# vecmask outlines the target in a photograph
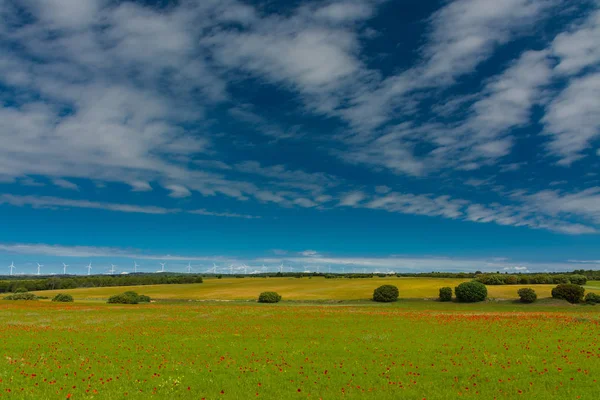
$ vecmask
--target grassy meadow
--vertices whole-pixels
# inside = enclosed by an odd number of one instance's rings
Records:
[[[126,290],[133,290],[159,300],[255,300],[261,291],[275,291],[282,295],[284,300],[367,300],[371,298],[374,289],[385,284],[393,284],[399,288],[401,298],[437,298],[441,286],[453,287],[470,279],[430,278],[399,278],[395,277],[352,279],[326,279],[322,277],[304,278],[224,278],[222,279],[208,278],[201,284],[157,285],[121,287],[84,288],[67,290],[43,291],[35,292],[36,294],[51,297],[60,292],[69,293],[77,300],[94,299],[102,300]],[[517,299],[517,289],[524,287],[533,287],[540,298],[550,297],[551,289],[557,285],[502,285],[498,286],[488,286],[488,297],[495,299]],[[600,282],[591,282],[586,286],[586,290],[600,293]]]
[[[600,389],[600,306],[577,305],[545,298],[553,285],[534,285],[542,300],[530,305],[507,301],[466,304],[422,300],[436,296],[440,286],[455,286],[463,280],[412,278],[335,279],[261,278],[231,279],[208,279],[202,284],[61,290],[74,296],[76,303],[53,303],[49,301],[0,301],[0,398],[15,399],[337,399],[438,399],[461,398],[501,399],[596,399]],[[291,301],[272,305],[243,301],[161,302],[133,305],[104,304],[103,298],[132,289],[160,300],[255,300],[259,291],[275,290]],[[395,303],[384,304],[365,301],[376,286],[388,283],[399,286],[402,299]],[[489,286],[490,297],[513,299],[519,286]],[[326,304],[313,303],[309,300],[356,300]],[[585,289],[600,292],[600,282],[590,282]],[[37,293],[51,297],[55,292],[45,291]]]
[[[412,300],[393,304],[355,305],[318,305],[235,303],[157,303],[141,305],[111,305],[94,302],[65,303],[0,301],[0,338],[2,357],[0,364],[0,397],[13,399],[251,399],[330,399],[334,398],[421,399],[473,398],[490,399],[596,399],[600,389],[600,323],[598,306],[552,307],[541,305],[513,305],[509,303],[448,304]]]

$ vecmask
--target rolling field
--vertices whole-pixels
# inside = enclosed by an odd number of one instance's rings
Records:
[[[0,397],[14,399],[251,399],[330,399],[334,398],[421,399],[473,398],[490,399],[596,399],[600,389],[600,307],[588,306],[557,308],[551,313],[543,305],[520,305],[520,312],[505,312],[508,303],[463,304],[410,301],[372,306],[266,305],[251,303],[186,303],[131,305],[111,305],[89,302],[68,304],[0,301]]]
[[[37,294],[51,297],[60,292],[69,293],[76,299],[105,299],[112,295],[131,290],[148,295],[154,299],[163,300],[255,300],[261,291],[275,291],[282,295],[284,300],[367,300],[371,298],[374,289],[385,284],[393,284],[399,288],[401,298],[436,298],[440,287],[447,286],[452,288],[469,279],[431,278],[398,278],[394,277],[357,279],[328,279],[316,277],[311,279],[307,278],[208,278],[201,284],[159,285],[120,287],[88,288],[36,292]],[[488,297],[498,299],[517,299],[517,289],[524,287],[533,287],[540,298],[550,297],[551,289],[557,285],[504,285],[500,286],[488,286]],[[585,290],[600,293],[600,282],[590,282]]]

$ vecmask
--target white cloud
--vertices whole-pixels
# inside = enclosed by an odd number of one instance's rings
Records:
[[[548,105],[543,121],[546,128],[545,133],[551,136],[551,140],[548,145],[551,153],[560,157],[559,164],[568,165],[584,157],[583,151],[591,146],[593,140],[600,136],[600,96],[600,73],[593,73],[582,77],[572,79],[564,90]]]
[[[430,19],[431,29],[428,40],[422,49],[422,62],[398,74],[386,78],[373,90],[369,87],[357,92],[352,101],[351,106],[340,112],[354,126],[364,130],[373,129],[394,117],[397,112],[413,112],[417,102],[415,92],[434,88],[439,89],[454,83],[458,77],[472,73],[479,64],[490,57],[494,49],[525,32],[536,24],[557,1],[553,0],[459,0],[449,3],[436,12]]]
[[[111,203],[82,200],[75,200],[46,196],[22,196],[7,194],[0,194],[0,205],[7,204],[18,207],[29,206],[36,208],[74,208],[97,209],[111,211],[131,213],[156,214],[170,214],[186,212],[192,214],[211,216],[250,219],[257,219],[262,217],[252,215],[224,212],[211,211],[204,209],[184,210],[177,208],[168,208],[153,206],[140,206],[128,204]]]
[[[478,259],[441,257],[407,257],[403,256],[385,257],[337,257],[311,256],[309,257],[287,258],[283,260],[301,265],[310,265],[314,271],[317,265],[323,267],[328,265],[335,266],[338,271],[342,268],[347,272],[362,272],[363,268],[367,272],[373,272],[377,270],[381,272],[393,271],[398,272],[428,272],[432,271],[473,272],[479,270],[489,272],[502,270],[506,267],[514,268],[516,273],[528,271],[537,272],[549,270],[554,271],[572,271],[574,268],[572,264],[563,262],[549,263],[542,263],[515,261],[506,259],[499,260],[495,258],[482,258]],[[266,258],[260,260],[266,262],[278,262],[279,260]]]
[[[374,198],[363,206],[372,209],[381,209],[390,212],[395,212],[407,214],[434,216],[442,216],[446,218],[456,219],[464,214],[460,210],[467,202],[463,200],[452,199],[448,196],[430,197],[426,195],[419,195],[399,193],[392,192],[383,196]]]
[[[287,15],[269,15],[255,22],[250,29],[242,31],[221,31],[203,40],[203,44],[209,46],[216,60],[228,69],[246,71],[263,78],[272,83],[284,85],[297,91],[302,94],[305,106],[320,113],[329,113],[339,106],[343,93],[347,93],[357,84],[359,78],[374,73],[367,70],[358,56],[360,48],[358,32],[352,28],[355,24],[372,17],[376,1],[349,0],[329,3],[324,6],[310,3],[300,7]]]
[[[452,82],[455,77],[471,72],[479,63],[489,57],[496,46],[507,42],[524,30],[535,25],[544,11],[557,2],[541,0],[506,0],[502,1],[486,0],[459,0],[449,4],[434,14],[431,19],[433,29],[430,37],[430,41],[423,50],[426,61],[422,77],[425,81],[434,82]]]
[[[373,13],[373,9],[371,4],[363,1],[336,1],[316,10],[315,15],[318,18],[323,18],[335,23],[346,22],[352,22],[358,20],[367,20]]]
[[[339,203],[340,206],[355,206],[362,201],[366,197],[364,193],[359,191],[354,191],[343,195]]]
[[[84,200],[73,200],[47,196],[22,196],[7,194],[0,194],[0,204],[8,204],[19,207],[26,206],[30,206],[34,208],[75,208],[98,209],[113,211],[133,213],[156,214],[166,214],[179,212],[179,209],[169,209],[161,207],[149,206],[141,206],[125,204],[96,202]]]
[[[351,151],[340,153],[341,158],[352,163],[359,163],[386,168],[397,174],[405,174],[415,176],[422,176],[432,171],[450,167],[460,169],[471,170],[479,168],[481,164],[495,163],[496,160],[509,154],[513,145],[513,139],[510,135],[511,129],[529,124],[532,108],[542,100],[541,93],[552,77],[552,71],[547,51],[526,51],[502,73],[488,80],[482,91],[476,95],[468,94],[464,103],[472,102],[465,119],[459,123],[447,124],[438,124],[405,122],[391,128],[370,142],[359,141]],[[418,157],[414,156],[417,143],[424,143],[432,148],[429,152]]]
[[[221,217],[235,218],[250,219],[258,219],[262,217],[258,216],[255,216],[251,215],[234,213],[226,212],[213,212],[203,209],[198,209],[194,210],[188,212],[194,214]]]
[[[100,16],[98,12],[102,4],[106,2],[105,0],[25,0],[24,2],[34,14],[37,17],[53,29],[74,29],[83,28],[98,21]]]
[[[55,185],[62,188],[72,190],[79,190],[79,187],[74,183],[64,179],[55,179],[51,182]]]
[[[252,110],[249,106],[238,106],[228,109],[229,114],[241,121],[250,124],[255,127],[255,130],[260,133],[274,138],[278,140],[281,139],[298,138],[304,136],[296,129],[291,129],[287,130],[276,124],[268,121],[268,120],[262,117]]]
[[[189,189],[182,185],[172,184],[170,185],[166,185],[165,188],[171,192],[168,196],[175,198],[183,198],[191,196],[191,193]]]
[[[376,186],[375,189],[376,193],[383,194],[385,194],[391,191],[391,188],[387,186],[383,185],[379,185],[381,186]]]
[[[303,256],[308,257],[314,257],[319,255],[319,253],[317,251],[313,250],[306,250],[299,253],[300,254]]]
[[[355,271],[362,272],[364,268],[367,272],[381,271],[412,272],[447,271],[452,272],[496,271],[509,268],[519,272],[529,271],[533,272],[548,271],[570,271],[577,268],[573,266],[574,261],[549,263],[533,262],[526,262],[495,257],[473,259],[475,258],[425,257],[387,256],[377,257],[361,257],[323,256],[313,250],[306,250],[297,257],[287,257],[281,253],[279,258],[260,257],[252,259],[244,259],[219,255],[209,256],[157,254],[150,254],[138,249],[128,249],[109,247],[79,246],[69,246],[45,244],[11,243],[0,243],[0,253],[55,257],[108,258],[165,261],[199,261],[211,266],[213,262],[225,264],[235,263],[253,265],[270,264],[270,271],[277,271],[280,263],[284,263],[286,267],[293,265],[302,266],[307,265],[316,270],[316,266],[324,267],[330,264],[336,272],[343,269],[347,272]]]
[[[291,170],[283,165],[262,166],[258,161],[245,161],[236,164],[235,169],[243,173],[256,175],[275,180],[273,183],[286,186],[299,188],[316,192],[319,192],[327,188],[337,185],[337,178],[324,173],[310,173],[300,170]]]
[[[108,258],[122,258],[170,261],[221,261],[224,257],[217,256],[209,257],[170,255],[158,255],[146,254],[139,250],[135,250],[110,247],[82,246],[70,246],[43,244],[28,244],[22,243],[12,244],[0,243],[0,252],[15,254],[34,255],[40,256],[59,257]]]
[[[553,54],[561,59],[555,68],[557,72],[564,74],[575,74],[587,67],[597,65],[600,61],[600,46],[597,45],[600,43],[600,10],[591,13],[584,23],[578,26],[571,31],[564,32],[556,36],[552,44]]]
[[[562,193],[558,191],[545,190],[531,195],[524,196],[528,201],[534,204],[536,208],[545,213],[554,216],[560,216],[564,214],[577,216],[594,222],[600,225],[600,187],[594,187],[579,192],[569,193]]]
[[[137,180],[139,181],[133,181],[128,184],[132,187],[132,191],[136,192],[140,192],[151,191],[153,190],[151,185],[147,182]]]
[[[553,191],[554,197],[550,196],[544,192],[530,195],[521,194],[512,196],[517,202],[507,205],[494,203],[486,204],[480,204],[467,200],[444,195],[438,196],[433,195],[391,192],[386,194],[370,196],[363,194],[359,202],[351,198],[348,206],[378,210],[382,210],[387,212],[462,220],[480,223],[493,223],[505,226],[526,227],[534,229],[543,229],[570,235],[591,234],[599,232],[595,225],[599,224],[600,212],[594,205],[600,202],[596,197],[600,195],[595,192],[559,196]],[[586,223],[573,222],[571,216],[581,217]],[[341,194],[340,202],[346,198],[348,194]]]

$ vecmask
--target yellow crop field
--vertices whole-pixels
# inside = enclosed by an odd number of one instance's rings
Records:
[[[63,289],[54,291],[40,291],[35,294],[52,297],[58,292],[71,294],[76,300],[91,299],[103,300],[112,295],[131,290],[147,295],[154,299],[163,300],[247,300],[256,299],[259,293],[265,291],[276,291],[286,300],[363,300],[370,299],[374,289],[381,285],[392,284],[399,288],[401,298],[434,298],[438,296],[439,288],[446,286],[453,288],[459,284],[469,280],[446,278],[399,278],[395,277],[352,279],[327,279],[320,277],[306,278],[208,278],[201,284],[152,285],[144,286],[87,288],[67,290]],[[537,293],[539,298],[550,297],[552,288],[556,285],[503,285],[501,286],[488,286],[488,297],[495,299],[517,299],[517,289],[524,287],[533,287]],[[600,293],[600,282],[589,282],[585,290]]]

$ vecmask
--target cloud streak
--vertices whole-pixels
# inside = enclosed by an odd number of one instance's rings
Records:
[[[314,273],[318,265],[324,272],[329,265],[337,272],[396,272],[428,272],[432,271],[459,272],[474,272],[478,270],[491,272],[508,270],[538,272],[570,271],[578,267],[573,265],[574,261],[545,263],[541,262],[527,262],[493,258],[410,257],[398,256],[376,257],[330,256],[310,253],[301,257],[295,256],[290,257],[282,256],[275,258],[271,257],[241,258],[222,256],[213,256],[149,254],[139,250],[108,247],[78,246],[67,246],[44,244],[14,244],[0,243],[0,253],[28,256],[61,257],[92,259],[99,258],[185,262],[194,261],[209,265],[214,262],[223,264],[236,263],[236,272],[241,272],[238,267],[243,264],[248,264],[252,269],[267,263],[271,271],[275,271],[279,265],[283,262],[288,271],[290,266],[294,266],[296,272],[300,272],[307,268]],[[222,266],[220,272],[229,271],[229,269]]]

